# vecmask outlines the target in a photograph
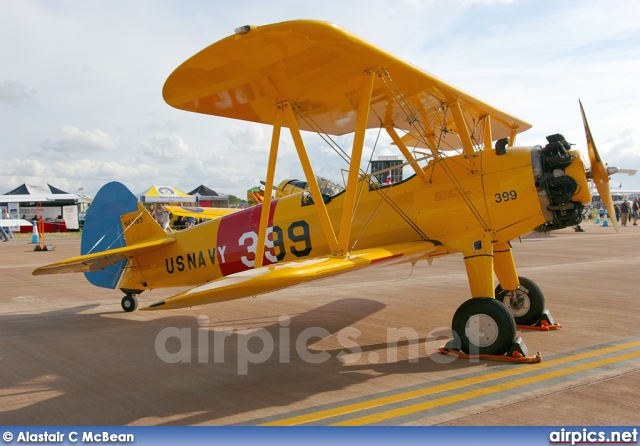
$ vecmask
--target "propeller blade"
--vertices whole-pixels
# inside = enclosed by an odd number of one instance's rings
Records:
[[[586,135],[591,174],[592,179],[604,204],[608,214],[617,233],[619,233],[614,206],[609,184],[609,173],[597,150],[590,131],[584,110],[581,101],[579,100],[582,117]]]

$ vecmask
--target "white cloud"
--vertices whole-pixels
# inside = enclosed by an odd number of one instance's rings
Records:
[[[557,1],[461,0],[409,0],[391,5],[385,1],[349,2],[330,0],[321,3],[241,0],[232,4],[204,3],[193,9],[175,0],[159,3],[142,0],[134,2],[103,3],[75,1],[67,2],[3,1],[0,19],[0,54],[4,80],[0,82],[0,120],[3,132],[0,147],[0,188],[9,190],[26,181],[48,182],[62,188],[84,186],[87,193],[94,195],[102,184],[114,180],[122,181],[136,193],[155,183],[169,183],[186,190],[203,183],[221,192],[241,195],[264,178],[271,136],[270,127],[204,116],[172,109],[162,101],[162,85],[173,69],[194,53],[233,32],[233,27],[249,23],[259,25],[304,17],[332,21],[405,60],[493,105],[534,124],[533,129],[517,137],[520,144],[543,144],[545,135],[560,132],[581,148],[584,141],[577,100],[582,98],[598,148],[619,167],[636,168],[640,165],[637,116],[640,94],[635,87],[640,66],[640,34],[635,3],[617,0],[609,2],[574,0]],[[316,136],[303,135],[316,173],[340,182],[345,163]],[[287,130],[283,128],[275,180],[302,176],[296,152]],[[386,139],[379,142],[375,153],[398,153]],[[371,132],[365,141],[365,158],[369,158],[377,133]],[[336,137],[337,142],[349,153],[350,140]]]
[[[141,143],[141,147],[143,148],[143,152],[146,156],[154,158],[159,158],[163,160],[168,160],[181,161],[187,158],[193,158],[197,156],[197,154],[194,150],[190,149],[181,136],[174,134],[167,135],[165,134],[156,134],[146,141]]]
[[[112,137],[103,131],[98,129],[82,131],[76,127],[69,125],[63,125],[61,129],[62,134],[62,138],[56,141],[44,141],[41,145],[41,149],[45,151],[51,151],[62,152],[66,154],[80,154],[90,152],[112,152],[117,150],[119,146],[119,141],[118,137]]]
[[[455,1],[433,0],[404,0],[404,2],[414,6],[418,10],[422,10],[431,6],[437,5],[440,6],[444,6],[448,8],[466,8],[475,5],[480,5],[489,6],[512,3],[517,0],[459,0]]]
[[[134,165],[112,161],[102,161],[83,158],[75,160],[71,163],[63,161],[50,161],[44,162],[35,158],[25,159],[16,158],[8,160],[0,165],[0,190],[8,191],[25,182],[42,183],[47,183],[69,192],[75,192],[80,186],[84,186],[86,191],[87,186],[96,191],[104,184],[111,181],[120,181],[135,190],[148,186],[146,181],[137,181],[141,178],[158,177],[161,173],[155,168],[144,164]]]
[[[636,127],[632,128],[626,128],[615,134],[611,135],[602,141],[604,142],[598,146],[600,152],[606,153],[610,160],[617,160],[619,165],[630,161],[636,161],[640,156],[640,130]]]
[[[22,105],[25,105],[37,107],[39,106],[34,96],[36,92],[28,89],[26,87],[22,82],[14,80],[6,80],[0,82],[0,103],[6,103],[15,107]]]
[[[229,146],[234,154],[241,152],[255,154],[268,154],[270,146],[270,134],[268,137],[262,126],[253,124],[241,125],[236,124],[228,127],[223,133],[229,142]]]

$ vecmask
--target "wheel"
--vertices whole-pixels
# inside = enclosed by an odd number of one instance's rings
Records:
[[[487,297],[478,297],[467,300],[459,307],[453,316],[452,327],[455,335],[459,337],[461,348],[466,354],[478,354],[503,355],[510,349],[516,337],[516,328],[514,318],[504,305],[495,299]]]
[[[495,295],[496,299],[503,303],[514,317],[517,325],[532,325],[538,322],[542,316],[545,308],[545,303],[544,296],[540,288],[532,281],[525,277],[519,277],[520,287],[515,291],[503,290],[499,284],[495,290]]]
[[[136,310],[138,305],[138,302],[136,296],[131,294],[127,294],[122,298],[121,303],[122,309],[126,312],[132,312]]]

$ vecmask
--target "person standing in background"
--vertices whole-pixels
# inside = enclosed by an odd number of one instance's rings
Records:
[[[625,198],[620,205],[620,214],[621,226],[626,226],[628,221],[630,206],[629,208],[629,204]]]
[[[7,226],[5,230],[4,226],[2,229],[3,235],[5,239],[4,241],[8,241],[8,238],[14,239],[14,236],[10,227]],[[2,214],[2,219],[10,219],[10,218],[6,209],[3,209]]]

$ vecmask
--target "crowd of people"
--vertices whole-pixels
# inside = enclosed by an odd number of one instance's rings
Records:
[[[617,221],[620,221],[621,226],[627,226],[627,223],[633,220],[632,225],[636,225],[639,217],[640,207],[640,197],[637,197],[633,200],[624,200],[618,204],[614,204],[616,215]]]
[[[191,227],[197,223],[196,219],[192,217],[186,217],[178,216],[172,219],[172,214],[166,210],[161,208],[159,209],[152,205],[149,210],[150,214],[163,228],[167,232],[171,232],[175,229],[185,229]]]

